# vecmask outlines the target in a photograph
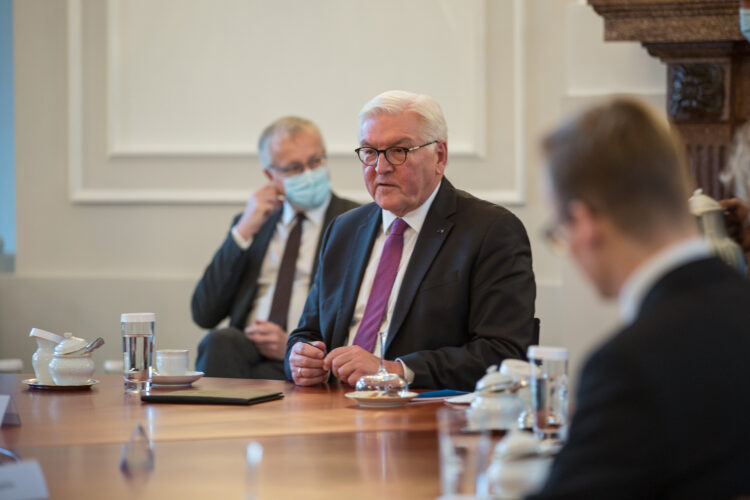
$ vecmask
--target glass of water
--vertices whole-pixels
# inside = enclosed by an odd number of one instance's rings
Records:
[[[125,391],[138,393],[149,391],[152,375],[153,340],[155,325],[155,313],[122,313],[121,318],[121,328],[123,344],[123,353],[124,365],[123,370]]]
[[[568,353],[567,348],[533,345],[528,348],[528,357],[533,366],[535,371],[531,379],[531,391],[534,414],[533,428],[536,435],[539,439],[550,439],[562,442],[566,440],[568,423],[568,384],[567,375]]]
[[[469,498],[485,498],[489,493],[487,474],[492,448],[492,442],[488,425],[490,412],[476,408],[469,413],[466,409],[442,408],[437,413],[439,450],[440,454],[440,473],[442,498],[461,497],[466,494]]]

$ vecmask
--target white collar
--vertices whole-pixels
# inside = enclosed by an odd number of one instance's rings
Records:
[[[303,211],[307,220],[311,221],[315,225],[321,225],[323,221],[332,197],[332,193],[329,192],[328,196],[325,202],[318,207],[309,210]],[[292,222],[296,215],[297,211],[287,200],[284,200],[281,221],[284,226],[289,226]]]
[[[428,199],[418,207],[412,211],[404,215],[402,218],[418,235],[423,225],[429,210],[443,181],[441,180]],[[388,210],[382,209],[382,231],[387,234],[393,221],[398,217]]]
[[[621,319],[627,324],[634,322],[639,312],[646,295],[659,279],[672,270],[689,262],[710,256],[710,247],[701,237],[692,237],[664,248],[641,264],[633,271],[622,286],[619,296],[619,303]]]

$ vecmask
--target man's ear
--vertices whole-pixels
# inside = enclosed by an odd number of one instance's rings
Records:
[[[601,241],[603,227],[602,225],[603,221],[599,213],[591,208],[587,203],[579,200],[575,200],[568,205],[569,217],[572,224],[576,226],[576,233],[580,242],[590,246],[597,246]]]
[[[436,145],[437,162],[436,169],[438,173],[442,176],[447,165],[448,151],[447,145],[446,141],[439,141]]]
[[[263,172],[269,182],[271,182],[275,179],[274,178],[269,169],[265,168],[264,167]]]

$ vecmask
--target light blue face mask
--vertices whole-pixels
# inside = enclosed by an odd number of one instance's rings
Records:
[[[747,40],[750,41],[750,8],[740,8],[739,13],[740,23],[740,27],[741,31]]]
[[[307,210],[316,208],[322,205],[326,200],[330,192],[330,184],[327,166],[323,165],[313,170],[308,170],[296,175],[282,179],[287,199],[291,204],[300,209]]]

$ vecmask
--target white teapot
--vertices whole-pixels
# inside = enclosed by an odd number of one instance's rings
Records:
[[[518,427],[518,420],[524,409],[523,403],[516,393],[518,386],[512,376],[500,372],[495,364],[487,369],[485,376],[477,382],[475,391],[476,397],[472,402],[467,413],[470,425],[476,429],[486,428],[492,430],[510,430]]]
[[[94,372],[95,366],[90,353],[105,343],[100,337],[91,342],[74,336],[68,331],[64,335],[65,340],[58,344],[54,352],[54,356],[49,366],[49,370],[56,385],[75,386],[87,384]]]

